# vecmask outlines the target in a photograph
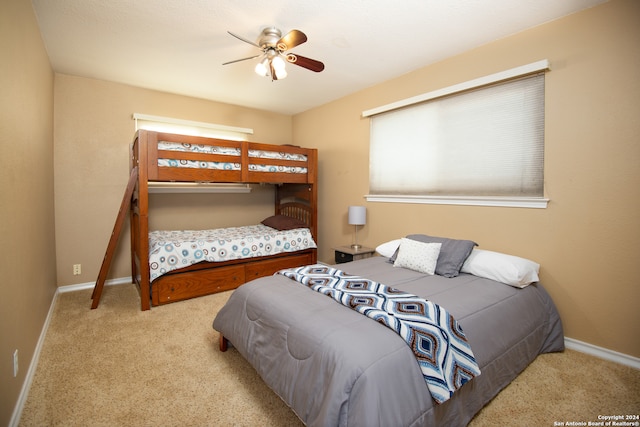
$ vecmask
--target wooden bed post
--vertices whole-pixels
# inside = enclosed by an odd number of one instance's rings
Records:
[[[317,171],[318,154],[317,149],[311,149],[309,155],[310,159],[309,163],[308,182],[309,197],[311,212],[311,228],[314,239],[317,245],[318,243],[318,188],[317,190],[318,182],[318,169]],[[317,260],[313,260],[314,264]]]
[[[228,348],[228,344],[229,344],[228,340],[220,333],[219,340],[219,348],[221,352],[226,352]]]
[[[141,310],[150,310],[150,292],[148,260],[148,239],[140,236],[148,236],[148,181],[150,173],[157,175],[157,169],[148,164],[150,146],[149,142],[150,132],[145,130],[139,130],[136,134],[132,147],[132,161],[131,168],[138,168],[138,178],[134,188],[130,210],[131,240],[131,268],[132,282],[138,285],[141,301]],[[153,171],[149,171],[150,167]]]
[[[137,236],[139,240],[135,246],[138,251],[138,255],[140,274],[140,282],[141,310],[149,310],[151,307],[151,293],[149,263],[149,243],[148,239],[149,229],[148,219],[149,205],[148,185],[149,173],[149,150],[153,149],[157,151],[157,133],[150,134],[148,131],[139,131],[138,140],[139,147],[138,150],[139,155],[138,164],[142,166],[138,178],[138,207]],[[152,134],[155,137],[153,142],[149,141]],[[157,154],[152,157],[157,158]],[[158,166],[156,161],[154,166]]]

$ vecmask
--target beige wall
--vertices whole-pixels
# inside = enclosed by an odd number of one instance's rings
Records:
[[[30,2],[23,0],[3,0],[0,4],[0,119],[0,224],[1,247],[0,252],[0,385],[0,425],[8,425],[21,389],[55,291],[55,255],[53,181],[53,76]],[[13,353],[17,348],[19,357],[19,370],[17,378],[13,377]]]
[[[567,336],[640,358],[640,291],[637,266],[640,259],[640,78],[640,1],[617,0],[492,43],[312,110],[294,117],[294,141],[318,147],[320,159],[320,259],[331,260],[333,246],[350,243],[353,233],[346,220],[347,206],[353,204],[364,204],[368,210],[368,223],[359,233],[359,240],[370,247],[413,232],[476,240],[482,248],[506,252],[535,260],[541,264],[541,279],[559,306]],[[368,203],[362,198],[368,191],[368,143],[369,121],[360,117],[362,111],[391,102],[545,58],[550,60],[552,68],[546,79],[545,190],[551,201],[546,210],[531,209]]]
[[[249,137],[254,141],[277,144],[291,143],[291,116],[256,110],[96,80],[60,74],[55,75],[55,187],[57,262],[58,286],[96,281],[129,177],[129,152],[135,129],[132,113],[139,113],[178,118],[241,127],[252,128],[255,133]],[[154,229],[211,228],[256,223],[273,212],[273,193],[270,187],[255,187],[251,195],[153,195],[151,201],[150,227]],[[123,278],[131,275],[129,256],[129,232],[127,228],[121,238],[108,278]],[[73,264],[82,264],[82,275],[73,276]]]

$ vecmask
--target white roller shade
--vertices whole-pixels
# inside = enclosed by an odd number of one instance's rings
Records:
[[[543,197],[544,119],[544,73],[495,84],[371,116],[370,163],[370,195],[417,195],[533,197]]]

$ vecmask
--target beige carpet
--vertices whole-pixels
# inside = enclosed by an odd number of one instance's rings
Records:
[[[218,334],[210,327],[214,316],[229,296],[228,292],[154,308],[145,312],[140,312],[138,292],[133,285],[106,286],[99,309],[91,310],[90,290],[60,294],[44,344],[36,373],[21,418],[20,426],[298,426],[302,424],[293,413],[261,380],[234,348],[222,354],[218,349]],[[583,421],[598,421],[598,415],[638,414],[640,410],[640,371],[572,351],[556,354],[542,355],[472,420],[471,426],[518,425],[554,426],[554,422]]]

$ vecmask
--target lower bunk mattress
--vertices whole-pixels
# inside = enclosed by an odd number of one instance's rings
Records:
[[[564,340],[561,320],[554,304],[542,285],[535,283],[521,289],[491,280],[464,273],[452,279],[392,266],[386,257],[374,257],[336,266],[347,273],[372,280],[424,298],[446,309],[463,329],[481,373],[463,385],[444,403],[436,403],[429,391],[413,351],[401,336],[387,327],[283,275],[264,277],[240,286],[214,319],[213,327],[239,351],[256,370],[268,386],[284,400],[307,426],[463,426],[502,389],[510,383],[538,354],[564,350]]]
[[[207,230],[153,231],[149,233],[149,258],[150,280],[152,282],[164,274],[202,262],[221,262],[235,260],[256,258],[284,253],[289,253],[317,247],[309,228],[301,228],[280,230],[261,224],[247,226],[223,228]]]
[[[309,228],[273,228],[262,223],[257,225],[206,230],[154,231],[149,234],[149,263],[151,304],[155,306],[237,288],[242,284],[259,277],[270,275],[281,269],[305,265],[316,261],[316,244]]]

